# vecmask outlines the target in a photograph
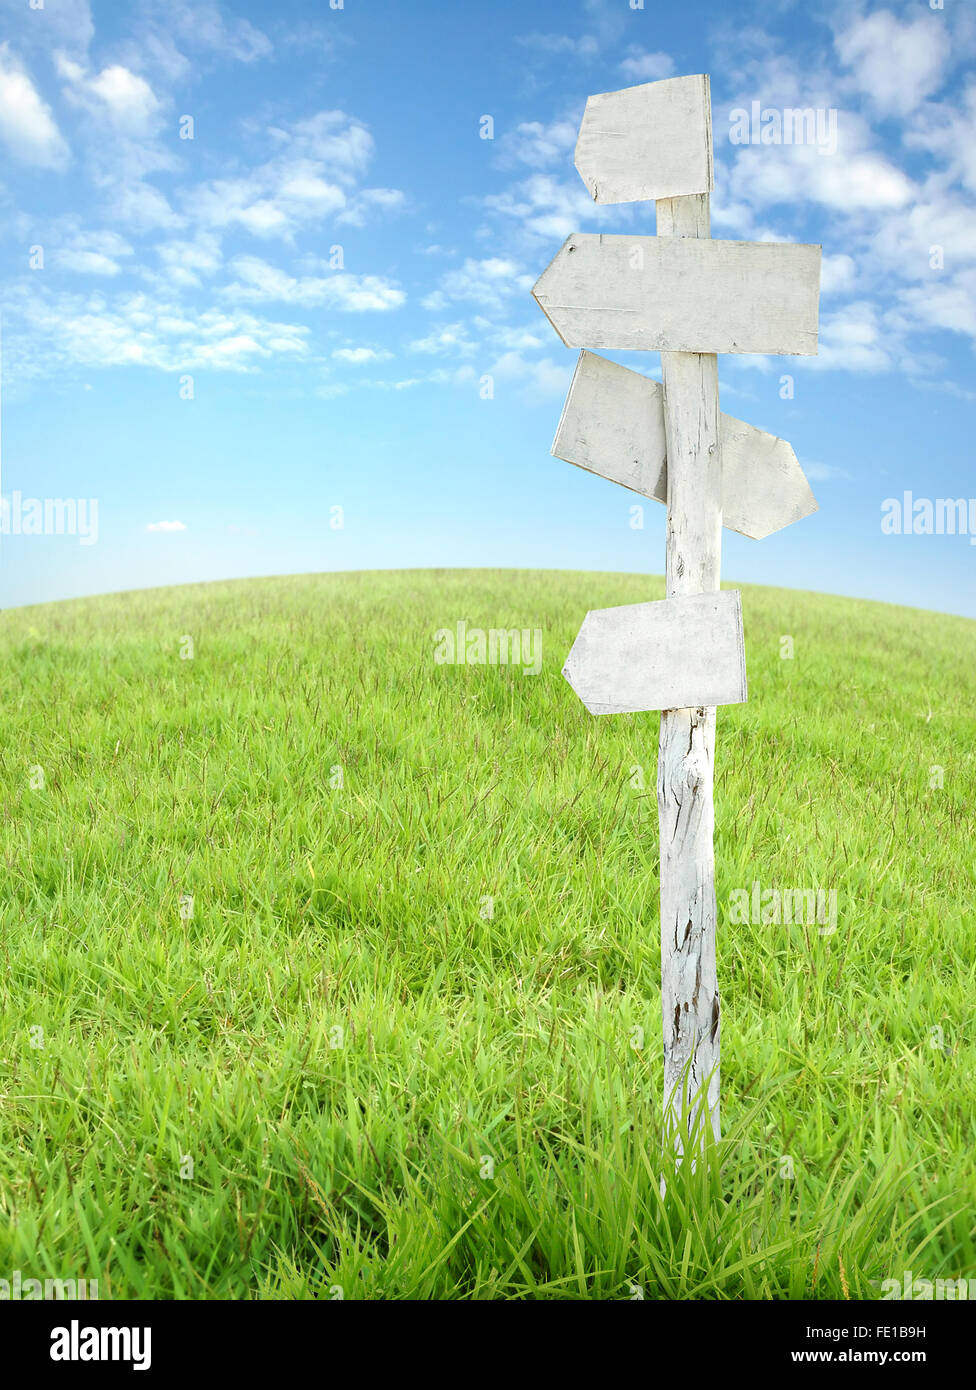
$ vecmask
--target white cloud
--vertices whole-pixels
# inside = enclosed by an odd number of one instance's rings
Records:
[[[121,269],[120,261],[133,255],[133,249],[125,239],[115,232],[102,230],[85,232],[77,231],[55,250],[53,259],[57,267],[82,274],[91,274],[109,277],[117,275]]]
[[[91,274],[113,276],[119,273],[120,267],[118,263],[103,253],[79,250],[62,250],[56,254],[56,263],[62,268],[84,274]]]
[[[976,82],[968,84],[960,99],[940,103],[930,102],[920,107],[904,135],[904,142],[907,148],[923,151],[943,161],[951,179],[960,181],[969,190],[976,191]]]
[[[197,361],[206,365],[217,366],[228,364],[235,364],[255,354],[268,358],[272,353],[271,347],[260,343],[250,333],[240,333],[217,341],[197,346]]]
[[[803,471],[809,480],[815,482],[835,480],[839,479],[851,481],[852,475],[840,467],[824,463],[804,461],[802,465]]]
[[[533,278],[523,272],[517,262],[505,257],[490,257],[482,259],[467,258],[460,268],[448,272],[442,277],[437,291],[423,301],[425,307],[436,310],[442,307],[446,301],[472,301],[491,307],[497,307],[508,297],[516,293],[524,293],[531,289]]]
[[[342,183],[351,184],[364,173],[375,153],[375,144],[367,126],[363,122],[338,109],[320,112],[294,123],[270,127],[267,134],[290,159],[304,159],[327,168],[331,177]]]
[[[552,34],[535,33],[517,37],[517,42],[521,45],[548,55],[569,55],[586,58],[595,57],[599,52],[599,42],[594,35],[585,35],[578,38],[562,34]]]
[[[880,221],[873,233],[870,245],[871,257],[906,280],[926,280],[933,280],[932,253],[937,246],[942,249],[947,272],[976,261],[976,213],[971,204],[950,193],[943,193],[934,186],[931,192],[923,195],[910,207]]]
[[[908,316],[907,323],[909,328],[916,326],[946,330],[962,334],[976,340],[976,268],[958,274],[953,283],[935,283],[901,290],[898,295],[898,303]]]
[[[382,188],[367,188],[351,196],[346,205],[336,218],[337,222],[358,227],[364,226],[370,214],[375,211],[388,215],[394,215],[404,210],[408,200],[402,190]]]
[[[482,203],[489,211],[516,222],[532,243],[559,243],[586,222],[598,222],[614,218],[619,221],[617,209],[594,205],[581,180],[563,181],[549,174],[537,173],[502,193],[484,198]]]
[[[812,201],[843,211],[860,209],[881,210],[902,208],[912,200],[914,189],[910,179],[880,154],[869,151],[844,152],[841,148],[835,154],[823,154],[814,146],[800,145],[734,147],[737,151],[729,182],[733,200],[751,208]]]
[[[175,284],[186,287],[200,286],[204,277],[214,274],[220,267],[222,259],[219,239],[212,234],[200,233],[194,241],[170,241],[157,245],[156,250],[163,267],[163,276]]]
[[[209,50],[248,64],[271,55],[273,47],[269,38],[244,18],[225,19],[216,0],[165,0],[166,18],[187,46]]]
[[[247,301],[279,301],[296,304],[329,306],[346,312],[386,311],[398,308],[406,301],[406,294],[393,283],[377,276],[360,276],[339,272],[328,277],[294,277],[258,257],[240,256],[233,261],[232,269],[239,278],[238,282],[226,287],[223,292],[230,298]]]
[[[620,68],[626,77],[635,83],[655,81],[670,77],[674,73],[675,64],[670,55],[662,51],[650,52],[642,50],[636,46],[631,46],[630,55],[620,63]]]
[[[307,195],[312,187],[310,183],[288,178],[283,181],[299,194],[283,195],[280,186],[274,191],[278,196],[266,196],[270,184],[261,175],[218,180],[191,191],[184,199],[185,210],[192,219],[206,226],[221,228],[238,225],[260,239],[290,234],[296,223],[342,209],[346,195],[336,186],[321,185],[310,199]]]
[[[353,365],[364,365],[369,363],[390,360],[393,354],[385,350],[377,350],[366,347],[359,347],[355,348],[343,348],[333,351],[332,358]]]
[[[859,89],[867,94],[882,115],[905,116],[941,86],[951,51],[949,33],[944,18],[931,14],[903,23],[888,9],[856,17],[851,24],[836,34],[835,45],[841,61],[849,68]]]
[[[306,163],[300,163],[286,171],[278,191],[283,200],[319,205],[325,210],[330,210],[336,206],[337,193],[341,207],[342,196],[335,186],[324,179],[316,172],[316,166]]]
[[[130,129],[149,125],[158,111],[159,103],[148,83],[141,77],[120,65],[114,65],[104,69],[93,78],[89,85],[91,93],[104,103],[114,120]]]
[[[425,337],[411,341],[408,346],[411,352],[430,356],[457,357],[466,358],[478,353],[484,356],[489,352],[498,352],[504,374],[507,363],[521,360],[520,354],[551,346],[551,339],[542,337],[531,328],[495,322],[481,315],[475,315],[470,324],[479,336],[477,341],[473,338],[467,324],[461,321],[433,328]]]
[[[465,365],[454,368],[436,368],[409,378],[395,381],[375,380],[365,383],[374,388],[401,391],[424,385],[447,385],[451,386],[466,385],[476,380],[476,372],[472,366]]]
[[[149,81],[134,68],[117,61],[99,67],[59,49],[53,59],[66,103],[74,108],[89,179],[100,196],[103,213],[111,222],[142,232],[163,228],[174,230],[182,224],[163,193],[147,177],[158,171],[177,172],[180,168],[180,150],[171,130],[165,129],[170,101],[157,95]],[[145,54],[139,54],[132,61],[145,62]]]
[[[531,398],[564,397],[571,382],[576,363],[575,358],[571,362],[557,363],[548,357],[537,361],[527,360],[518,350],[512,350],[499,357],[489,369],[489,374],[497,380],[518,382],[521,393]]]
[[[46,61],[54,49],[65,49],[82,54],[86,52],[95,32],[89,0],[44,0],[43,8],[29,8],[30,0],[0,0],[0,7],[11,29],[16,22],[18,44],[22,51],[29,49],[43,55]]]
[[[374,155],[374,141],[365,124],[335,109],[286,126],[275,126],[261,132],[277,150],[273,157],[249,171],[198,185],[184,193],[184,206],[188,215],[204,226],[221,228],[237,224],[261,239],[278,238],[290,241],[299,227],[329,218],[362,227],[372,213],[387,215],[400,211],[406,202],[404,193],[397,189],[355,187]]]
[[[16,160],[42,168],[61,170],[67,165],[69,154],[68,147],[60,133],[49,106],[42,100],[26,70],[10,52],[8,42],[0,43],[0,139]]]
[[[108,213],[115,220],[140,232],[158,230],[173,230],[184,226],[186,219],[174,211],[163,193],[150,183],[140,179],[109,184],[107,190]]]
[[[145,531],[153,533],[175,533],[184,532],[188,529],[185,523],[178,520],[170,521],[162,521],[146,524]]]
[[[146,79],[119,64],[110,65],[92,76],[80,63],[60,52],[54,55],[55,68],[65,84],[64,91],[67,99],[97,120],[105,120],[124,134],[127,140],[139,139],[151,133],[157,126],[161,112],[161,104]]]
[[[897,346],[892,336],[885,330],[876,307],[868,301],[857,301],[826,316],[821,325],[818,356],[809,359],[809,365],[818,368],[835,368],[850,371],[876,372],[891,369]]]
[[[475,351],[477,346],[469,337],[465,325],[460,322],[433,329],[428,335],[410,342],[409,351],[429,355],[448,355],[455,354],[463,356],[469,355]]]
[[[541,336],[533,329],[494,324],[477,317],[474,321],[476,327],[484,331],[494,345],[507,349],[515,349],[521,351],[541,348],[552,344],[552,338],[548,336]]]
[[[856,263],[853,257],[845,253],[822,256],[821,291],[823,295],[840,293],[850,290],[855,284],[857,273]]]
[[[547,124],[540,122],[525,122],[518,125],[513,133],[504,135],[499,142],[502,159],[514,160],[539,168],[566,160],[575,147],[579,128],[579,114],[569,118],[561,118]]]
[[[71,363],[88,367],[141,366],[176,372],[208,367],[226,371],[253,371],[255,361],[306,353],[307,327],[259,318],[245,311],[226,311],[210,308],[187,316],[176,302],[142,293],[121,294],[109,299],[103,294],[56,293],[46,286],[9,294],[5,312],[24,326],[22,341],[29,343],[29,354],[22,354],[24,374],[37,375]]]

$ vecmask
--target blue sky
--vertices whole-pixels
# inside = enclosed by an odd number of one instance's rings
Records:
[[[201,3],[167,0],[0,0],[0,100],[3,363],[2,488],[11,525],[15,498],[98,499],[97,542],[74,534],[0,537],[0,605],[7,606],[110,590],[247,575],[353,568],[466,565],[664,571],[664,509],[648,502],[644,530],[631,528],[632,494],[548,455],[577,354],[562,345],[529,294],[570,231],[655,232],[653,206],[595,207],[572,164],[578,124],[587,95],[682,73],[710,72],[716,161],[713,236],[821,242],[824,267],[819,358],[721,357],[722,408],[792,442],[822,505],[819,514],[759,543],[725,532],[722,574],[730,579],[860,595],[976,616],[976,549],[966,535],[884,534],[885,498],[976,498],[972,445],[976,324],[976,7],[960,0],[830,4],[633,0],[374,0]],[[730,113],[751,106],[836,111],[837,146],[732,143]],[[606,354],[657,376],[656,354]]]

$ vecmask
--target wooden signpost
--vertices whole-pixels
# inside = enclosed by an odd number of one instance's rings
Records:
[[[717,982],[713,782],[716,705],[747,699],[740,594],[719,589],[722,525],[759,539],[816,510],[816,503],[789,444],[719,412],[717,352],[812,354],[817,350],[820,261],[819,246],[710,240],[709,202],[713,173],[709,77],[697,74],[593,96],[586,105],[575,163],[597,203],[656,199],[657,237],[571,235],[535,285],[533,295],[569,347],[660,350],[664,386],[583,350],[552,449],[553,454],[667,505],[666,600],[587,613],[563,672],[590,712],[597,714],[661,710],[658,777],[665,1115],[679,1157],[707,1123],[719,1138],[720,1001]]]

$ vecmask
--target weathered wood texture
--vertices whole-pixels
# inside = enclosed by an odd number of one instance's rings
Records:
[[[591,713],[599,715],[673,709],[690,705],[736,703],[746,701],[747,694],[740,594],[735,590],[589,611],[564,665],[563,674]]]
[[[667,503],[667,453],[663,388],[657,382],[593,353],[582,351],[551,451],[555,456],[659,502]],[[723,526],[755,539],[763,538],[817,510],[817,503],[791,446],[784,440],[725,414],[720,415]]]
[[[808,355],[817,351],[821,249],[814,245],[702,240],[674,236],[642,237],[573,233],[535,284],[532,293],[566,346],[604,349]]]
[[[665,1114],[670,1119],[678,1154],[697,1145],[696,1127],[710,1125],[716,1140],[720,1134],[720,1001],[717,981],[713,790],[716,712],[710,701],[663,712],[660,727],[658,780]],[[666,592],[670,600],[719,590],[722,519],[722,487],[717,360],[712,354],[664,352],[662,358],[668,473]],[[710,237],[709,198],[705,194],[657,203],[658,234],[662,241]]]
[[[712,191],[713,169],[709,81],[707,74],[673,78],[591,96],[587,101],[575,153],[575,164],[593,199],[600,204],[656,199]]]

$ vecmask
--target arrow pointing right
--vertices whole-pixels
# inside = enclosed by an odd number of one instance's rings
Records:
[[[582,351],[578,363],[551,451],[555,456],[662,503],[667,504],[667,454],[663,387],[653,380],[591,352]],[[722,413],[719,422],[722,463],[723,526],[759,540],[819,509],[792,447],[784,440]]]

